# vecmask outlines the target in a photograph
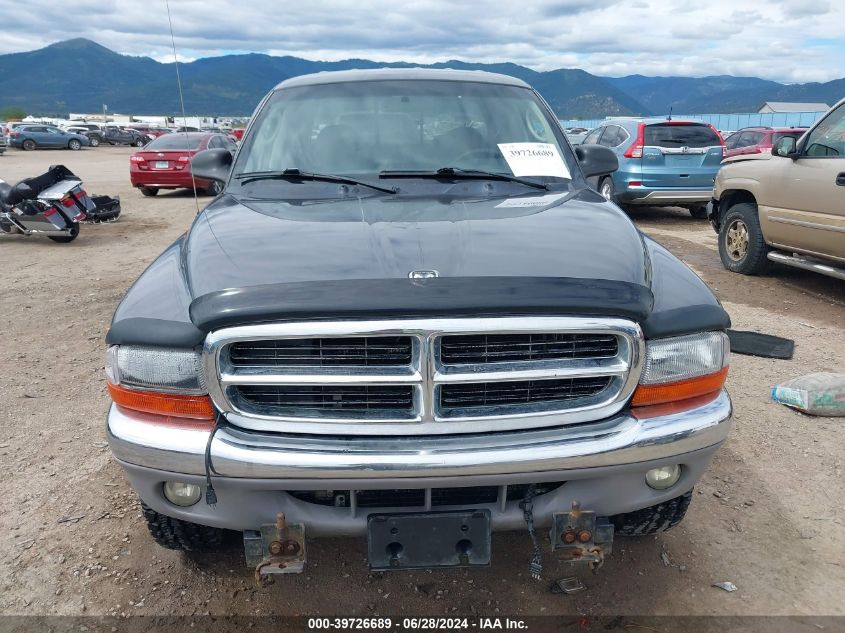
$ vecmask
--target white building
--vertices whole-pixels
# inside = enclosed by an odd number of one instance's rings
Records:
[[[819,112],[826,111],[831,107],[824,103],[809,103],[787,102],[766,102],[758,109],[758,113],[778,113],[801,112]]]

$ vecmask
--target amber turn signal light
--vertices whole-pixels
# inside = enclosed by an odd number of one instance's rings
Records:
[[[635,391],[631,404],[632,407],[647,406],[675,402],[694,398],[719,391],[724,386],[728,372],[728,367],[724,367],[717,372],[703,376],[679,381],[661,384],[639,385]]]
[[[206,420],[214,420],[215,416],[213,406],[210,399],[207,395],[187,395],[135,390],[128,389],[119,385],[108,383],[109,392],[115,404],[128,409],[154,414],[176,417]]]

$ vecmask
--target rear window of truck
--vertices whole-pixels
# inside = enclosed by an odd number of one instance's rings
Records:
[[[698,124],[677,124],[668,123],[649,125],[645,127],[644,136],[644,146],[673,148],[684,147],[697,148],[719,146],[721,142],[716,132],[706,125]]]

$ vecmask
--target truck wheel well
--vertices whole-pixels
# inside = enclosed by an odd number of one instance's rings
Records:
[[[751,203],[756,205],[757,203],[756,199],[753,194],[745,190],[730,190],[723,193],[720,202],[720,216],[731,207],[737,204],[744,203]]]
[[[710,216],[711,223],[718,234],[721,229],[721,220],[732,206],[742,203],[750,203],[756,205],[756,197],[746,190],[727,190],[723,192],[718,201],[718,213]]]

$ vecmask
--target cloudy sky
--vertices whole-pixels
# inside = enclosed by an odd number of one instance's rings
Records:
[[[258,52],[331,61],[353,57],[390,61],[432,62],[453,59],[487,62],[511,61],[539,70],[579,67],[598,75],[620,76],[628,74],[700,76],[718,74],[762,77],[787,82],[824,81],[845,76],[845,2],[839,0],[559,0],[311,0],[170,0],[179,57],[186,60],[235,52]],[[164,0],[63,0],[59,17],[55,0],[0,0],[3,31],[0,53],[29,50],[73,36],[88,37],[118,52],[170,61],[172,54]]]

